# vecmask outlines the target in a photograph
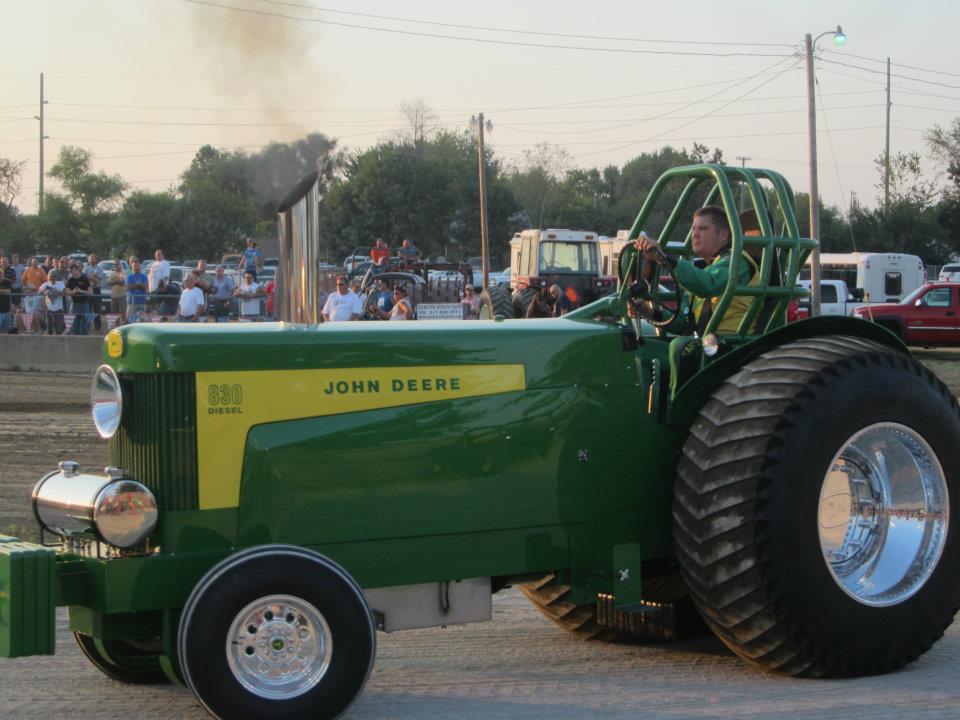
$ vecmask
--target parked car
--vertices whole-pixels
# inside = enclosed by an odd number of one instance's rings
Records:
[[[113,271],[116,260],[112,259],[109,259],[98,262],[98,267],[106,273],[112,272]],[[129,272],[129,267],[128,263],[126,260],[120,259],[121,266],[124,272]]]
[[[941,269],[938,279],[941,282],[960,282],[960,264],[946,264]]]
[[[186,267],[193,269],[196,268],[200,261],[200,259],[185,259],[181,264]]]
[[[854,310],[854,317],[869,319],[894,333],[908,344],[926,346],[960,344],[960,283],[931,282],[923,285],[897,304],[880,304],[859,307]]]
[[[279,266],[279,258],[272,257],[264,259],[262,263],[263,267],[275,267]]]

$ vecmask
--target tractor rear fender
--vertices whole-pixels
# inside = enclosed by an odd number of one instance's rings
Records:
[[[843,335],[871,339],[886,345],[897,351],[909,354],[907,347],[894,333],[872,322],[845,316],[819,316],[786,325],[752,340],[723,355],[700,371],[681,387],[669,410],[669,424],[677,431],[686,434],[697,417],[702,406],[725,379],[758,356],[774,348],[796,340],[825,335]]]

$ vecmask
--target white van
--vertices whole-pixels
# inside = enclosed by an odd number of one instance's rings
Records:
[[[900,253],[821,253],[821,280],[843,280],[849,289],[862,289],[866,300],[872,303],[897,303],[926,282],[923,261],[918,256]],[[810,258],[800,274],[800,279],[810,280]]]

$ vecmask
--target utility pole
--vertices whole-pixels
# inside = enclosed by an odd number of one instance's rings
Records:
[[[42,214],[44,202],[44,141],[46,137],[44,133],[44,106],[47,102],[44,98],[44,76],[42,72],[40,75],[40,94],[39,115],[34,117],[39,121],[39,184],[38,207],[38,215]]]
[[[807,80],[808,106],[809,160],[809,178],[810,186],[809,209],[810,235],[812,239],[819,241],[820,231],[819,200],[818,190],[815,91],[813,45],[812,35],[808,32],[805,36],[806,70]],[[811,253],[811,316],[819,316],[821,311],[821,294],[820,289],[821,273],[819,243]]]
[[[741,213],[745,210],[744,206],[745,184],[741,184],[740,191],[740,207],[739,209]],[[736,156],[736,159],[741,161],[741,166],[745,167],[747,161],[752,160],[752,157],[746,156]]]
[[[481,249],[483,269],[483,291],[487,291],[489,284],[489,249],[486,202],[485,161],[484,136],[485,129],[492,130],[492,124],[490,120],[485,120],[482,112],[475,117],[471,119],[471,125],[475,123],[478,130],[478,151],[479,185],[480,214],[481,228]]]
[[[889,206],[889,186],[891,165],[890,154],[890,112],[891,108],[890,59],[888,56],[887,61],[886,111],[885,159],[884,188],[884,212],[887,213]]]
[[[44,76],[42,72],[40,75],[40,93],[39,114],[33,117],[39,121],[39,185],[38,202],[37,225],[37,247],[39,248],[42,243],[42,216],[44,204],[44,177],[45,173],[44,164],[44,141],[49,138],[44,131],[44,107],[47,102],[44,97]]]

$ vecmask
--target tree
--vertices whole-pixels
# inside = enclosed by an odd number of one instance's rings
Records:
[[[66,192],[66,197],[83,222],[88,221],[96,215],[111,210],[118,204],[127,185],[119,175],[110,176],[102,172],[93,172],[92,167],[93,156],[89,151],[73,146],[62,146],[57,161],[50,169],[46,175],[59,181]]]
[[[931,155],[937,162],[946,167],[949,178],[955,188],[960,188],[960,118],[955,118],[949,127],[945,129],[936,124],[924,137]]]
[[[182,244],[180,240],[177,220],[180,214],[178,199],[171,193],[155,193],[144,191],[136,191],[127,198],[122,208],[110,224],[107,235],[113,254],[123,257],[133,254],[142,259],[151,258],[156,249],[161,249],[174,258],[181,249]]]
[[[909,153],[898,152],[890,158],[889,201],[891,205],[904,203],[915,206],[921,210],[931,206],[939,193],[935,183],[924,178],[920,154],[914,151]],[[877,199],[878,205],[882,207],[885,203],[885,187],[884,178],[887,165],[884,152],[875,159],[875,165],[881,180],[875,185],[878,192]]]
[[[408,140],[417,145],[427,140],[437,129],[439,120],[422,98],[418,98],[412,101],[402,102],[397,109],[406,125],[399,133],[399,140]]]
[[[365,252],[377,237],[395,245],[405,238],[412,240],[428,255],[448,254],[461,257],[479,253],[479,198],[476,139],[466,133],[441,132],[417,146],[410,143],[385,142],[346,158],[342,178],[334,182],[324,201],[321,217],[321,235],[328,252],[337,258],[361,247]],[[508,218],[517,210],[512,197],[502,186],[499,164],[488,150],[487,170],[488,222],[491,240],[506,248],[510,226]],[[457,244],[454,251],[447,247],[449,243]]]
[[[0,204],[11,207],[14,199],[18,196],[21,188],[21,175],[27,161],[14,161],[4,157],[0,157]]]
[[[518,204],[527,214],[530,226],[539,228],[560,226],[562,222],[565,196],[563,180],[572,163],[569,153],[564,147],[547,143],[540,143],[534,147],[523,151],[521,163],[509,170],[506,177],[507,184]]]

